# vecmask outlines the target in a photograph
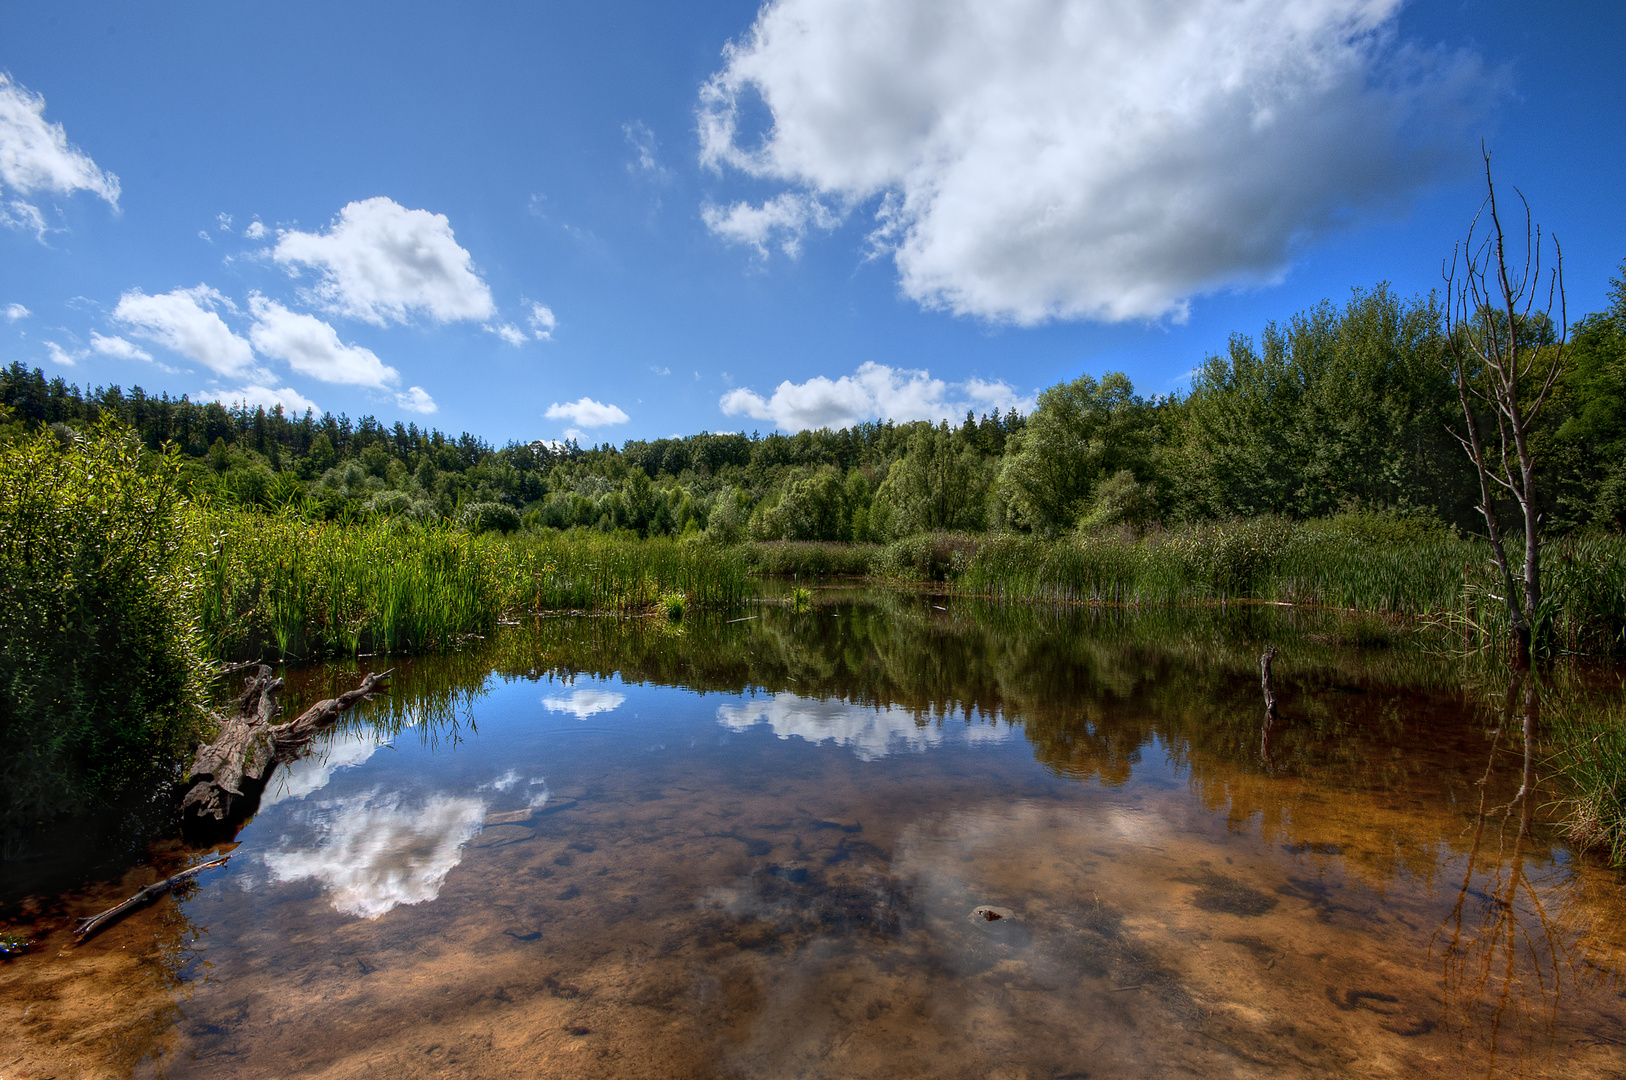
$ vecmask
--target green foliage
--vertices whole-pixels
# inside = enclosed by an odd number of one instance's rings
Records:
[[[980,529],[984,526],[986,498],[992,478],[981,457],[958,431],[951,432],[946,423],[918,431],[909,439],[905,454],[892,464],[875,498],[888,505],[886,520],[892,533],[903,536],[924,532]]]
[[[195,600],[199,623],[213,652],[225,658],[264,655],[295,658],[363,652],[426,652],[454,647],[468,635],[488,632],[505,612],[649,610],[669,594],[682,593],[688,606],[727,606],[745,595],[745,566],[739,550],[665,539],[640,541],[591,532],[475,535],[450,526],[374,521],[345,524],[227,511],[198,520],[201,588]]]
[[[177,462],[173,455],[147,459],[128,433],[108,425],[89,437],[62,439],[50,431],[0,448],[0,739],[7,749],[0,771],[0,820],[8,837],[38,817],[90,808],[167,776],[203,728],[201,695],[205,671],[185,606],[195,587],[191,576],[178,570],[184,507],[175,490]]]
[[[660,606],[667,618],[673,621],[680,621],[683,617],[685,611],[686,597],[682,592],[670,592],[661,597]]]
[[[1048,536],[1073,526],[1087,510],[1097,482],[1122,471],[1148,470],[1157,420],[1152,407],[1135,393],[1128,379],[1120,373],[1109,373],[1099,381],[1088,375],[1044,391],[1024,430],[1012,437],[999,479],[1005,495],[1009,524]]]
[[[512,507],[497,502],[479,502],[466,505],[459,516],[459,520],[469,531],[477,534],[487,532],[511,533],[519,529],[522,523],[520,513]]]
[[[1357,289],[1341,311],[1328,301],[1291,318],[1286,325],[1266,324],[1259,346],[1241,334],[1232,336],[1227,356],[1210,356],[1194,377],[1192,393],[1183,406],[1171,469],[1185,512],[1195,516],[1285,514],[1301,518],[1328,515],[1349,504],[1379,509],[1409,503],[1433,506],[1450,521],[1470,522],[1473,486],[1463,454],[1446,431],[1458,408],[1455,391],[1440,362],[1439,312],[1432,298],[1402,302],[1383,284],[1369,291]]]

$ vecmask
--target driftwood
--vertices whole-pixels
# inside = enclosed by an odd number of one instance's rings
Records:
[[[347,710],[381,688],[390,671],[368,674],[357,689],[317,703],[294,720],[280,725],[272,723],[280,713],[278,698],[284,681],[273,676],[270,667],[260,664],[235,702],[235,713],[221,720],[218,739],[199,750],[189,774],[193,785],[181,803],[183,816],[188,823],[225,825],[247,815],[257,805],[259,794],[277,764],[294,761],[313,735],[335,722]]]
[[[81,919],[72,931],[81,942],[105,926],[119,919],[207,869],[225,864],[230,859],[230,854],[214,857],[145,887],[123,902],[92,917]]]

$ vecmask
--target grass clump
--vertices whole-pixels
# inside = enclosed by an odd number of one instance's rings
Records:
[[[680,592],[670,592],[661,597],[660,605],[661,609],[669,620],[680,621],[684,615],[686,600],[684,593]]]
[[[202,702],[207,670],[188,611],[198,583],[180,558],[186,508],[175,491],[176,457],[146,455],[126,432],[105,426],[92,437],[48,431],[0,448],[0,735],[7,752],[0,760],[0,817],[8,844],[31,822],[60,813],[86,811],[151,783],[188,753],[207,721]]]
[[[1566,781],[1570,793],[1565,800],[1564,831],[1575,845],[1604,852],[1613,866],[1626,866],[1626,703],[1616,694],[1610,700],[1589,696],[1577,702],[1561,703],[1548,710],[1546,737],[1556,749],[1549,762]]]

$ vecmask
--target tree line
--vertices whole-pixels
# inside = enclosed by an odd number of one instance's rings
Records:
[[[478,529],[585,529],[653,535],[700,535],[722,542],[756,539],[884,541],[925,531],[1015,530],[1053,537],[1065,531],[1268,514],[1304,519],[1353,510],[1409,516],[1478,532],[1474,472],[1449,430],[1461,417],[1439,302],[1434,296],[1404,299],[1382,284],[1267,325],[1257,337],[1240,334],[1198,366],[1187,394],[1142,396],[1124,374],[1086,375],[1043,391],[1032,414],[968,414],[961,423],[881,422],[786,434],[715,433],[596,446],[538,441],[495,448],[480,439],[374,419],[223,405],[112,387],[81,389],[15,362],[0,371],[0,439],[50,424],[80,430],[108,416],[131,428],[151,452],[169,443],[183,456],[182,481],[196,497],[338,520],[371,515],[462,522]],[[1626,526],[1626,282],[1614,280],[1608,308],[1571,326],[1563,374],[1535,435],[1551,531]]]

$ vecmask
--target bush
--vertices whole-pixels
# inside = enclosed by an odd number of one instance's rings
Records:
[[[460,523],[472,532],[477,533],[496,531],[506,534],[520,530],[522,523],[521,516],[517,510],[502,503],[488,502],[477,502],[466,505],[459,516]]]
[[[7,750],[0,767],[0,816],[8,842],[40,817],[84,810],[154,782],[154,774],[172,773],[203,730],[205,668],[188,613],[192,581],[177,568],[186,525],[176,486],[178,462],[174,455],[145,462],[133,436],[106,426],[89,438],[44,433],[0,450],[0,738]]]

